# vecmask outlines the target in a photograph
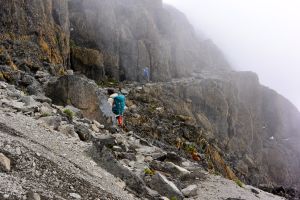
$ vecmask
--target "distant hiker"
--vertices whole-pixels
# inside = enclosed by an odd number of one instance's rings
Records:
[[[121,86],[118,93],[115,93],[113,89],[108,89],[108,93],[110,96],[108,100],[109,103],[112,107],[112,111],[116,116],[117,121],[119,126],[123,127],[123,116],[125,108],[126,103],[126,99],[124,95],[121,92]]]
[[[150,80],[150,71],[148,67],[145,67],[143,70],[143,76],[145,81],[146,79],[146,82],[149,82]]]

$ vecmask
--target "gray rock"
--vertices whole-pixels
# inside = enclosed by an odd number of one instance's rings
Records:
[[[74,71],[72,70],[67,70],[66,75],[74,75]]]
[[[95,124],[92,124],[91,127],[94,132],[99,133],[100,130],[99,129]]]
[[[189,174],[190,174],[190,172],[184,168],[178,166],[171,162],[163,162],[155,161],[155,160],[150,163],[151,168],[171,174],[175,177],[178,177],[183,176]]]
[[[163,175],[157,172],[153,177],[152,175],[150,182],[148,183],[151,188],[159,192],[161,195],[171,197],[175,197],[178,199],[183,199],[184,197],[183,195],[174,183],[170,181]]]
[[[38,193],[30,192],[27,194],[27,200],[41,200],[41,198],[39,194]]]
[[[9,172],[11,169],[11,163],[9,158],[7,158],[4,154],[0,153],[0,170],[2,171]]]
[[[186,188],[182,190],[182,194],[183,193],[185,197],[192,197],[197,195],[197,185],[191,185]]]
[[[21,155],[22,152],[20,147],[17,147],[16,149],[16,153],[17,155]]]
[[[32,83],[32,84],[27,87],[27,91],[29,95],[37,95],[37,96],[43,93],[43,88],[41,84],[39,82],[35,81]]]
[[[69,196],[76,199],[81,199],[82,198],[79,194],[75,193],[70,193]]]
[[[38,102],[36,102],[32,96],[25,96],[21,97],[21,99],[22,103],[23,102],[25,106],[32,107],[38,106]]]
[[[150,189],[152,188],[146,187],[147,192],[147,196],[148,195],[152,198],[156,199],[160,197],[159,193],[157,191]]]
[[[34,80],[35,81],[34,77],[30,76],[32,75],[26,74],[21,78],[21,79],[19,83],[25,86],[27,86],[33,84]]]
[[[61,123],[62,119],[60,116],[48,116],[44,117],[41,117],[40,120],[42,121],[48,126],[54,129],[54,130],[58,130],[59,127]]]
[[[47,103],[44,103],[40,106],[39,111],[40,113],[45,115],[49,115],[53,112],[53,108]]]
[[[96,128],[100,128],[101,125],[98,121],[94,120],[93,119],[93,124],[94,124],[98,127]]]
[[[127,187],[134,191],[138,196],[145,196],[146,194],[146,186],[143,180],[138,176],[118,162],[110,150],[104,146],[100,152],[97,150],[97,155],[96,159],[99,164],[109,172],[115,176],[120,178],[126,183]],[[96,149],[99,149],[99,147],[96,147]]]
[[[24,111],[25,109],[25,104],[22,102],[12,101],[8,103],[9,106],[18,111]]]
[[[116,143],[115,138],[111,135],[101,135],[94,138],[93,143],[96,148],[99,152],[105,147],[110,147],[112,148]]]
[[[60,128],[58,129],[59,131],[60,132],[68,136],[70,136],[75,137],[76,135],[76,134],[75,130],[74,125],[70,124],[64,124],[58,127]]]
[[[160,197],[159,200],[171,200],[169,198],[162,196],[164,197]]]
[[[112,149],[113,151],[118,152],[122,152],[124,150],[119,146],[113,146]]]
[[[8,84],[6,82],[0,81],[0,89],[6,89]]]
[[[122,94],[127,95],[129,94],[129,91],[125,89],[122,89],[121,92]]]
[[[89,131],[89,127],[88,127],[83,123],[75,123],[75,131],[78,135],[80,139],[80,140],[85,141],[87,141],[91,139],[92,135],[90,129]]]
[[[33,99],[37,101],[42,103],[46,103],[51,104],[52,102],[53,101],[49,98],[41,94],[37,95],[39,96],[33,95],[32,94]]]

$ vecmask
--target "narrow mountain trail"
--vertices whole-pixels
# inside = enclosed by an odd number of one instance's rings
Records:
[[[182,157],[174,151],[158,147],[154,142],[140,136],[136,132],[129,130],[116,130],[112,133],[109,126],[103,127],[96,122],[92,122],[87,119],[74,116],[72,120],[68,119],[61,111],[63,107],[36,102],[32,97],[26,95],[7,84],[0,83],[0,150],[11,162],[11,169],[6,172],[0,172],[0,198],[16,200],[29,198],[32,194],[37,195],[42,199],[48,199],[71,200],[75,199],[94,200],[107,200],[162,199],[186,199],[213,200],[236,199],[255,200],[261,199],[280,200],[284,198],[272,195],[250,186],[239,187],[235,182],[210,174],[204,170],[202,166],[195,161]],[[104,110],[107,117],[111,115],[104,87],[99,92],[101,99],[100,107]],[[81,141],[76,133],[70,134],[71,126],[79,126],[81,131],[86,131],[91,139],[86,141]],[[134,85],[129,90],[141,86]],[[47,115],[43,114],[43,110],[47,110]]]

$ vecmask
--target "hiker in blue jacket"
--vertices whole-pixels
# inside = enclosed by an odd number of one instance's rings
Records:
[[[125,109],[126,104],[126,100],[125,96],[121,93],[121,86],[118,93],[114,93],[110,94],[110,99],[109,97],[108,101],[112,107],[112,111],[116,116],[118,123],[118,125],[122,127],[123,125],[123,116]]]
[[[146,79],[146,82],[149,82],[150,80],[150,69],[147,67],[146,66],[143,70],[143,76],[145,81]]]

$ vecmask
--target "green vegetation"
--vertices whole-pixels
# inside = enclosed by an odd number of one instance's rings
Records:
[[[185,150],[189,153],[193,153],[197,152],[197,150],[194,144],[185,144]]]
[[[74,114],[70,109],[66,109],[62,112],[68,117],[68,119],[72,120],[74,116]]]
[[[244,187],[242,182],[238,179],[236,179],[235,182],[239,187],[243,188]]]
[[[145,175],[152,175],[150,176],[155,175],[155,171],[148,168],[145,168],[144,171]]]
[[[171,197],[170,200],[177,200],[177,198],[175,197]]]
[[[73,48],[77,46],[74,40],[70,40],[70,47]]]
[[[108,78],[107,80],[103,81],[102,81],[99,83],[98,84],[99,87],[117,87],[119,84],[120,83],[116,80],[112,78]]]

